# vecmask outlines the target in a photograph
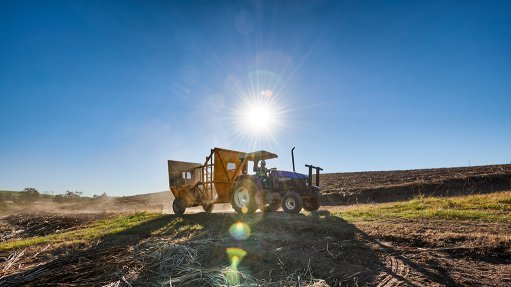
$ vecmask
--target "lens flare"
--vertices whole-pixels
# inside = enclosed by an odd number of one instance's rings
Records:
[[[232,237],[237,240],[243,240],[247,239],[250,235],[250,227],[246,224],[242,222],[239,221],[233,224],[232,224],[230,228],[229,227],[229,232]]]
[[[239,284],[240,282],[240,276],[238,271],[231,268],[228,268],[225,273],[226,282],[228,286],[235,286]]]
[[[263,90],[261,93],[262,96],[268,97],[272,97],[273,95],[273,91],[268,89],[269,90]]]
[[[237,267],[241,261],[245,256],[247,253],[246,251],[240,248],[234,247],[229,247],[231,248],[227,248],[227,254],[231,263],[231,268],[236,269],[237,269]]]
[[[228,286],[238,285],[240,282],[240,275],[238,271],[238,267],[241,261],[245,256],[247,253],[246,251],[240,248],[234,247],[229,247],[231,248],[227,248],[227,254],[229,258],[230,263],[231,263],[229,267],[228,267],[225,275],[227,283]]]

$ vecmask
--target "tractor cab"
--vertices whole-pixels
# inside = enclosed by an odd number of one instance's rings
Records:
[[[279,157],[275,154],[267,151],[261,150],[259,151],[247,153],[240,155],[240,160],[244,161],[244,160],[253,162],[253,167],[252,171],[257,174],[259,167],[259,162],[262,160],[268,160],[273,159]],[[246,175],[247,171],[246,167],[245,166],[244,172]]]

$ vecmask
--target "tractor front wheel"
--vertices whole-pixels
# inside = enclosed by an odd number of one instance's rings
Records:
[[[303,201],[303,208],[308,211],[316,211],[319,209],[320,205],[320,203],[319,198],[315,197],[313,197]]]
[[[233,209],[238,213],[248,214],[253,213],[257,210],[257,205],[256,201],[255,194],[257,190],[257,186],[249,180],[244,180],[237,183],[232,194],[231,204]]]
[[[175,198],[173,202],[173,208],[174,214],[180,215],[185,213],[186,208],[186,203],[184,199],[182,198]]]
[[[303,204],[302,199],[297,193],[293,192],[287,192],[282,198],[281,203],[283,210],[288,213],[292,213],[296,214],[300,212],[302,208]]]

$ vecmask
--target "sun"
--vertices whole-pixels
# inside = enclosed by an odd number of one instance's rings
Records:
[[[254,93],[248,96],[247,95],[240,97],[240,101],[235,110],[233,117],[235,123],[237,136],[244,139],[250,145],[270,144],[271,145],[275,143],[277,138],[285,124],[286,110],[284,106],[278,102],[277,97],[272,96],[268,96],[269,92],[264,90],[264,93]]]
[[[247,106],[244,115],[244,119],[248,128],[254,132],[258,133],[262,132],[266,129],[270,129],[272,123],[274,123],[276,119],[276,115],[272,108],[269,104],[262,103],[258,103],[251,106]]]

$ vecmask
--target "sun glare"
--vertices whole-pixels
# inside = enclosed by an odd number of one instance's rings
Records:
[[[260,103],[248,108],[245,115],[245,120],[247,124],[248,128],[255,132],[261,132],[265,129],[271,129],[271,123],[275,121],[276,116],[272,109],[268,104],[264,104]]]
[[[281,75],[273,72],[262,70],[249,72],[246,79],[240,79],[233,76],[228,78],[226,85],[232,92],[236,96],[237,102],[233,102],[227,111],[232,130],[228,131],[231,140],[248,149],[261,148],[268,148],[279,145],[279,142],[290,127],[288,125],[291,120],[291,112],[296,108],[290,109],[294,105],[291,98],[286,96],[286,82]]]
[[[260,94],[255,94],[251,97],[243,97],[235,112],[234,119],[236,123],[238,134],[240,137],[245,139],[250,145],[263,144],[275,144],[277,136],[284,124],[285,111],[282,105],[277,102],[275,97],[269,97],[262,93]],[[267,94],[270,92],[266,91],[264,92]]]

